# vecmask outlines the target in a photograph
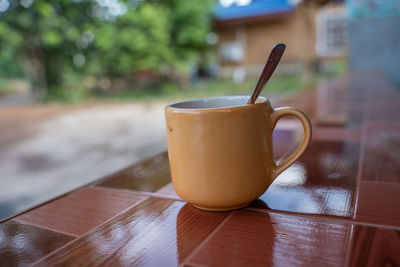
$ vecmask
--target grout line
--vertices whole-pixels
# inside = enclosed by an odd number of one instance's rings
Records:
[[[58,230],[51,227],[45,226],[38,224],[23,220],[24,219],[14,218],[13,220],[18,222],[19,223],[28,225],[43,229],[54,232],[70,236],[75,238],[79,237],[79,235],[72,233],[61,230]]]
[[[121,192],[128,193],[134,195],[146,196],[150,197],[154,195],[153,194],[152,192],[141,191],[131,190],[133,189],[119,188],[106,187],[100,186],[93,186],[89,188],[91,188],[100,189],[98,190],[108,191]]]
[[[297,217],[301,217],[305,218],[314,219],[322,221],[330,221],[338,223],[344,223],[371,227],[380,228],[393,230],[400,231],[400,226],[394,226],[379,224],[369,223],[357,221],[355,221],[351,219],[345,219],[334,218],[333,216],[327,217],[323,216],[315,216],[315,214],[307,214],[295,213],[284,211],[265,210],[256,208],[252,208],[250,207],[244,209],[254,211],[256,212],[271,213],[282,215],[285,215]]]
[[[210,240],[227,221],[236,211],[232,211],[229,215],[227,215],[215,229],[197,246],[193,250],[179,266],[188,266],[187,263],[206,243]]]
[[[375,227],[390,229],[400,230],[400,226],[388,225],[381,224],[375,223],[369,223],[360,221],[356,221],[353,217],[348,217],[350,218],[344,217],[342,218],[338,216],[332,215],[316,214],[312,214],[293,212],[286,211],[280,210],[267,210],[259,208],[247,207],[243,209],[259,212],[268,212],[284,215],[297,216],[309,218],[334,221],[335,222],[342,222],[355,224],[364,226]],[[106,190],[124,191],[132,193],[149,197],[153,197],[186,202],[179,198],[165,194],[155,193],[150,192],[136,191],[128,189],[104,188]]]
[[[48,258],[59,251],[60,251],[77,241],[89,234],[93,232],[95,232],[104,225],[110,222],[116,218],[117,217],[142,203],[149,198],[143,198],[143,199],[133,204],[127,208],[118,213],[101,224],[93,228],[87,232],[81,235],[67,243],[53,251],[41,258],[35,261],[28,266],[34,266],[36,265],[47,258]]]
[[[119,188],[112,188],[99,186],[95,186],[91,188],[98,188],[102,190],[108,190],[131,193],[131,194],[144,196],[151,197],[163,198],[172,200],[183,201],[179,196],[171,195],[163,193],[152,192],[138,191],[129,189]]]
[[[297,216],[309,218],[334,221],[335,222],[342,222],[355,224],[364,226],[377,227],[381,228],[390,229],[400,230],[400,226],[388,225],[376,223],[370,223],[354,220],[354,216],[349,218],[345,217],[342,218],[338,216],[333,215],[315,214],[310,214],[304,213],[292,212],[281,210],[266,210],[259,208],[247,207],[243,209],[259,212],[269,212],[284,215]],[[179,198],[165,194],[149,192],[140,191],[136,191],[128,189],[106,188],[102,187],[101,189],[108,190],[123,191],[138,195],[150,197],[160,198],[178,201],[186,202],[180,198]]]
[[[156,193],[155,192],[154,197],[161,198],[169,199],[179,201],[184,201],[183,199],[178,196],[174,196],[166,194],[160,193]]]
[[[61,230],[57,229],[52,227],[46,226],[32,222],[29,221],[22,218],[19,218],[19,216],[12,219],[20,223],[33,226],[39,228],[47,230],[54,232],[60,233],[66,235],[77,238],[81,236],[82,235],[78,234]],[[84,189],[91,189],[103,191],[108,191],[106,190],[115,191],[120,191],[118,190],[111,190],[107,188],[99,187],[87,187]],[[148,197],[148,195],[136,194],[134,193],[136,192],[129,191],[133,196]],[[138,203],[136,202],[131,205]],[[141,198],[138,202],[142,200]],[[130,207],[129,205],[128,209]],[[118,214],[117,212],[116,216]],[[114,214],[113,218],[115,216]]]
[[[355,195],[353,205],[354,209],[353,212],[352,219],[355,219],[356,217],[357,212],[359,203],[359,198],[360,184],[362,177],[364,163],[367,134],[368,133],[367,129],[366,114],[365,105],[364,103],[363,116],[363,126],[361,134],[360,149],[360,153],[358,165],[358,169],[356,181]]]
[[[193,264],[182,264],[178,266],[185,267],[209,267],[208,265],[204,264],[195,264],[191,263]]]
[[[350,231],[348,235],[349,236],[349,240],[347,243],[345,260],[344,265],[346,267],[350,267],[351,257],[353,255],[353,251],[352,250],[354,242],[355,242],[354,237],[354,229],[356,225],[351,225],[350,227]]]
[[[27,213],[31,211],[46,205],[52,202],[67,196],[78,191],[83,188],[84,188],[84,185],[81,189],[81,187],[74,189],[55,197],[49,199],[39,203],[38,204],[23,210],[17,213],[11,215],[2,219],[0,219],[0,224],[13,219],[19,216]]]

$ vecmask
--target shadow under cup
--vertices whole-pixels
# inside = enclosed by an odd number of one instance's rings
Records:
[[[246,206],[263,194],[278,174],[291,165],[305,150],[309,143],[311,136],[311,126],[307,116],[299,110],[294,108],[273,109],[268,99],[260,96],[255,104],[246,104],[250,96],[228,96],[194,100],[175,103],[169,105],[165,108],[168,144],[168,151],[173,185],[178,195],[184,200],[201,209],[208,210],[231,210]],[[295,152],[280,164],[276,165],[273,161],[272,140],[272,132],[278,119],[286,115],[292,115],[298,117],[302,123],[305,130],[305,134],[302,142]]]

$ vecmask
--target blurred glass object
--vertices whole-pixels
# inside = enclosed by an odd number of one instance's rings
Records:
[[[349,69],[355,71],[370,71],[379,72],[388,77],[394,85],[400,88],[400,75],[397,68],[400,64],[400,57],[398,52],[400,40],[400,27],[396,26],[400,24],[400,1],[396,0],[348,0],[350,21],[348,34],[349,38]]]
[[[349,15],[351,19],[364,18],[375,18],[392,16],[396,16],[400,15],[400,1],[396,0],[347,0],[347,4],[349,8]]]

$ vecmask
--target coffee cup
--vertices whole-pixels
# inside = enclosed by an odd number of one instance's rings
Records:
[[[310,143],[312,130],[310,121],[306,114],[297,108],[289,107],[273,108],[267,98],[260,96],[254,104],[246,104],[250,96],[226,96],[185,101],[169,104],[165,109],[169,159],[173,186],[176,192],[182,199],[203,210],[212,210],[216,211],[237,209],[246,206],[264,193],[276,177],[296,161],[306,150]],[[279,119],[284,116],[293,116],[300,120],[304,131],[303,137],[298,147],[286,158],[279,163],[275,163],[273,159],[272,133]]]

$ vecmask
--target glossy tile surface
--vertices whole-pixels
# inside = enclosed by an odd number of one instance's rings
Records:
[[[86,235],[45,259],[37,264],[46,266],[59,265],[75,266],[80,265],[98,265],[102,264],[110,266],[132,266],[136,265],[157,266],[174,266],[184,261],[191,251],[205,239],[229,213],[225,212],[206,212],[193,208],[183,202],[163,199],[152,198],[147,200],[106,224],[95,232]]]
[[[110,176],[106,179],[96,184],[98,186],[115,188],[124,189],[129,189],[139,191],[155,192],[167,184],[171,181],[169,167],[168,156],[166,152],[149,159],[143,162],[139,163]]]
[[[264,213],[245,210],[241,210],[232,214],[219,230],[190,257],[187,262],[189,266],[309,266],[344,266],[350,237],[350,224],[300,217],[270,213]]]
[[[370,267],[379,266],[400,266],[400,231],[390,229],[386,229],[361,226],[363,227],[355,227],[352,234],[353,238],[353,243],[351,257],[350,266],[372,266]]]
[[[371,122],[386,122],[390,123],[395,121],[400,122],[400,107],[399,105],[400,99],[391,99],[385,101],[372,103],[370,109],[366,110],[366,119]]]
[[[344,76],[335,80],[320,82],[311,90],[304,91],[290,99],[281,101],[280,105],[286,105],[298,107],[307,113],[311,117],[312,121],[315,126],[330,126],[357,129],[361,129],[364,121],[364,113],[366,97],[367,92],[364,86],[367,85],[363,81]]]
[[[355,220],[363,222],[388,225],[400,227],[400,183],[393,183],[369,181],[364,181],[360,181],[358,201],[357,209],[355,213]]]
[[[367,122],[376,123],[400,123],[400,91],[395,89],[389,82],[384,79],[380,78],[373,77],[369,77],[368,80],[370,84],[367,89],[367,93],[366,106],[369,107],[365,109],[365,115]]]
[[[316,214],[331,215],[351,217],[354,209],[354,203],[360,146],[358,142],[350,141],[313,141],[307,152],[302,156],[300,160],[290,167],[279,176],[253,206],[263,208],[269,208],[275,210]]]
[[[328,83],[321,83],[313,90],[303,92],[291,100],[275,106],[291,105],[301,108],[311,116],[313,124],[313,138],[312,145],[299,161],[280,175],[264,195],[248,208],[231,212],[206,212],[198,210],[180,200],[171,185],[167,154],[163,153],[101,180],[90,187],[85,188],[0,224],[0,266],[16,263],[23,265],[36,260],[38,266],[71,265],[88,265],[209,266],[400,266],[400,94],[378,74],[351,74]],[[302,131],[295,119],[286,118],[277,125],[273,135],[274,158],[278,161],[295,149],[301,137]],[[61,232],[80,237],[59,250],[53,251],[73,238]],[[23,220],[31,225],[22,225]]]
[[[33,224],[49,229],[76,236],[83,234],[125,209],[144,199],[145,197],[133,193],[92,187],[93,188],[84,188],[36,209],[30,211],[17,217],[16,220]]]
[[[364,102],[354,103],[352,92],[348,90],[346,79],[337,79],[337,81],[321,82],[316,86],[316,96],[314,99],[316,111],[313,120],[316,125],[332,125],[355,128],[355,127],[360,128],[364,120],[363,111]]]
[[[381,123],[372,123],[366,128],[367,132],[365,136],[364,157],[363,166],[359,183],[358,203],[355,218],[358,221],[388,225],[400,227],[400,124],[379,122]]]
[[[366,129],[365,140],[364,159],[361,179],[364,180],[400,183],[400,119],[398,124],[376,123],[371,123]]]
[[[13,220],[8,221],[0,224],[0,266],[26,266],[39,259],[70,241],[74,239],[74,237],[54,232],[17,222]]]
[[[360,141],[362,134],[362,133],[361,129],[355,129],[340,127],[326,127],[314,126],[313,129],[313,140],[316,141]]]

